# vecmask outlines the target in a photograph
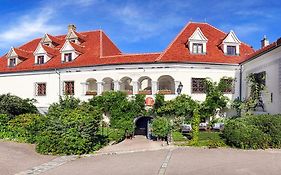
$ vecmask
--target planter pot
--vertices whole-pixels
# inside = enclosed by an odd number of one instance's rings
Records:
[[[88,91],[87,90],[86,95],[91,95],[96,96],[97,94],[97,92],[93,91]]]
[[[150,90],[141,90],[137,93],[139,94],[146,95],[151,95],[152,93],[152,91]]]
[[[158,94],[167,95],[172,94],[172,91],[170,90],[160,90],[159,89]]]

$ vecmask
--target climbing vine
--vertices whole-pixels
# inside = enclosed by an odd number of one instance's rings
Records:
[[[242,104],[242,110],[243,108],[246,114],[251,114],[251,111],[254,111],[256,107],[257,107],[259,103],[262,103],[261,94],[266,88],[265,80],[266,78],[266,73],[264,72],[260,72],[262,73],[251,73],[247,78],[247,83],[250,88],[250,94],[248,98]]]

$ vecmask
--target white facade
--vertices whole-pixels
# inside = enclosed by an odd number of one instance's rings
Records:
[[[133,94],[137,94],[139,89],[139,80],[143,77],[149,77],[151,81],[152,96],[158,93],[159,77],[166,75],[168,75],[172,77],[174,81],[175,91],[181,81],[183,87],[182,94],[189,94],[193,99],[201,101],[205,100],[205,94],[196,94],[191,92],[191,78],[210,78],[214,81],[218,81],[223,77],[231,77],[236,79],[235,84],[235,93],[231,94],[225,94],[232,100],[239,96],[239,82],[237,78],[239,75],[239,65],[226,65],[204,64],[181,64],[167,63],[165,64],[142,64],[126,65],[110,66],[88,67],[72,68],[56,70],[43,71],[0,74],[0,82],[1,86],[0,90],[0,94],[10,93],[25,98],[33,98],[37,100],[36,106],[39,108],[46,109],[51,104],[58,101],[59,95],[63,95],[64,83],[66,81],[74,81],[75,85],[74,89],[76,94],[74,96],[82,100],[87,100],[93,97],[90,95],[86,95],[87,87],[86,81],[89,79],[95,79],[97,83],[97,94],[101,94],[104,88],[104,78],[112,78],[114,85],[114,90],[121,90],[120,82],[122,78],[127,77],[131,78],[131,84],[133,87]],[[37,83],[46,83],[46,96],[36,96],[35,89]],[[165,95],[166,100],[171,99],[176,97],[176,91],[175,94]]]
[[[250,90],[246,83],[247,81],[247,76],[251,73],[259,73],[265,71],[266,73],[266,88],[263,93],[262,96],[263,101],[265,106],[265,111],[266,113],[275,114],[281,113],[281,47],[277,47],[277,48],[259,56],[256,58],[245,63],[241,65],[242,69],[242,73],[243,77],[242,82],[242,98],[244,99],[249,96],[249,92]]]

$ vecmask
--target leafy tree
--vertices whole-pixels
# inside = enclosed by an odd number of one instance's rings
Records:
[[[225,77],[221,79],[219,83],[213,82],[212,80],[208,79],[205,80],[206,94],[206,98],[204,102],[202,103],[200,108],[199,111],[201,118],[201,119],[205,119],[206,117],[210,117],[214,115],[215,114],[217,109],[221,109],[225,108],[229,100],[225,95],[224,97],[224,93],[226,89],[231,89],[232,85],[233,84],[226,83],[228,82],[224,80],[226,79]]]
[[[167,118],[163,117],[158,117],[154,119],[153,119],[151,127],[152,129],[152,134],[158,138],[161,139],[166,139],[171,130],[171,126],[170,122]]]
[[[134,118],[140,115],[146,114],[145,113],[145,96],[143,95],[138,95],[134,96],[130,99],[128,99],[125,93],[121,92],[119,92],[109,91],[104,93],[100,96],[93,97],[90,101],[91,106],[95,106],[103,111],[104,113],[109,114],[110,118],[110,125],[111,127],[124,130],[126,135],[132,135],[134,131]]]
[[[3,94],[5,95],[0,95],[0,114],[6,114],[10,116],[10,118],[13,118],[17,115],[28,113],[36,113],[38,112],[36,107],[34,106],[35,100],[33,99],[23,99],[17,96],[16,96],[9,94]]]
[[[95,150],[100,147],[104,144],[104,139],[100,138],[98,131],[102,117],[101,112],[94,107],[86,103],[82,104],[73,109],[67,108],[57,108],[57,115],[54,110],[46,116],[46,121],[44,130],[40,134],[36,147],[37,151],[44,154],[50,154],[48,153],[57,154],[83,154],[88,153]]]

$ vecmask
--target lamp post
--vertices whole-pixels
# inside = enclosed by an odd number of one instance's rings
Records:
[[[182,83],[180,82],[177,88],[177,92],[179,96],[180,95],[182,91],[183,87]]]

